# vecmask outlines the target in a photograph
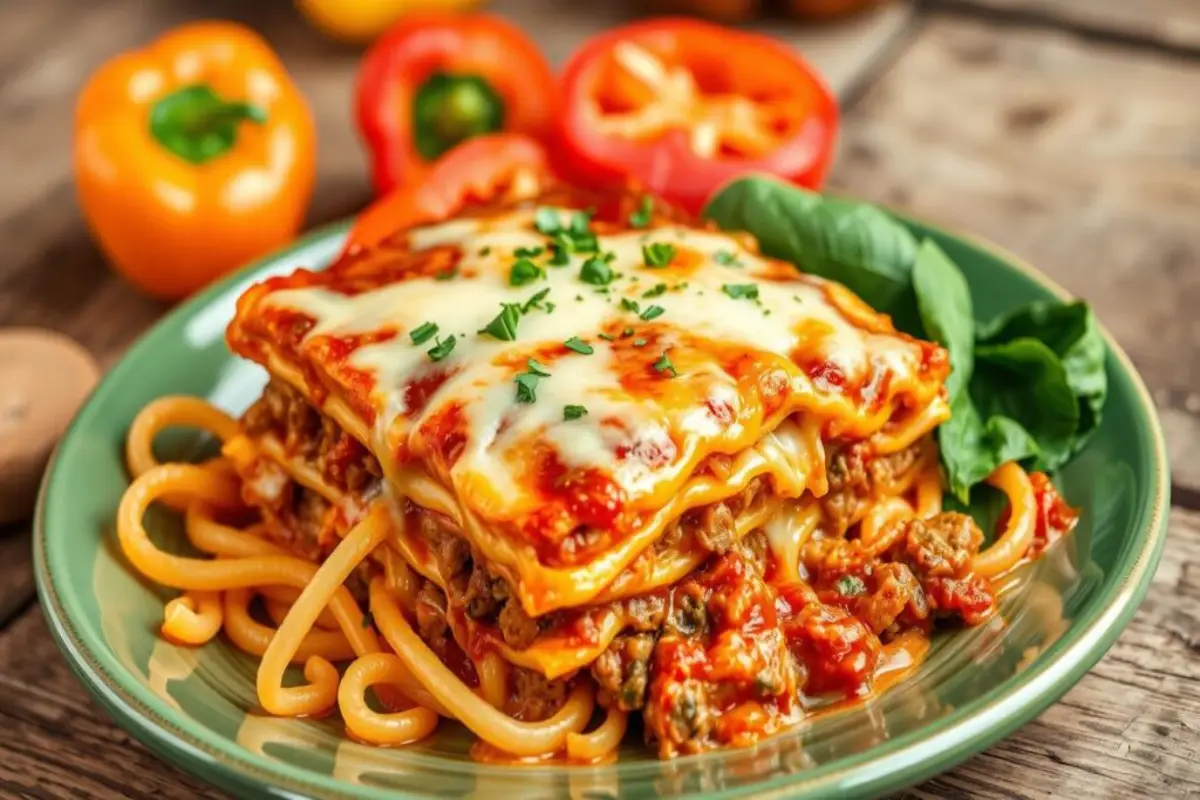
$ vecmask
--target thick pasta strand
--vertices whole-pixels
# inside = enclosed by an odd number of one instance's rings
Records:
[[[351,529],[306,584],[281,625],[262,658],[257,677],[258,697],[265,709],[280,716],[294,716],[324,712],[337,702],[338,672],[328,660],[315,655],[305,663],[305,673],[310,685],[285,688],[282,683],[285,670],[320,613],[339,591],[345,592],[344,583],[351,573],[389,534],[386,510],[377,505],[365,518]]]
[[[430,708],[419,706],[399,712],[379,713],[369,707],[365,698],[366,690],[380,683],[402,686],[411,680],[411,675],[401,659],[391,654],[377,653],[360,657],[347,669],[338,690],[338,705],[347,729],[358,739],[375,744],[388,745],[404,744],[418,740],[432,733],[437,724],[438,714]]]
[[[219,592],[207,591],[190,591],[169,601],[164,608],[164,619],[161,630],[166,639],[182,644],[197,645],[206,643],[220,632],[223,620],[222,600]]]
[[[238,422],[203,399],[187,396],[170,396],[158,399],[145,406],[134,419],[126,440],[126,461],[131,474],[136,478],[160,464],[153,454],[153,442],[158,433],[167,427],[191,427],[207,431],[223,442],[238,433]]]
[[[916,514],[919,518],[926,519],[942,511],[942,493],[940,472],[936,462],[925,465],[917,480],[916,485]]]
[[[494,652],[488,652],[475,664],[479,676],[481,693],[484,699],[495,708],[504,711],[507,699],[508,664]]]
[[[149,538],[142,521],[148,507],[165,494],[187,494],[197,500],[218,505],[233,505],[239,502],[236,484],[228,477],[194,465],[168,464],[154,468],[135,480],[123,496],[118,512],[118,535],[124,554],[142,574],[159,583],[173,588],[216,591],[238,588],[251,588],[270,585],[285,585],[302,588],[309,584],[318,571],[313,563],[292,556],[267,556],[210,560],[176,556],[158,549]],[[374,632],[362,625],[362,613],[348,590],[341,586],[329,603],[342,631],[359,655],[380,650]]]
[[[254,593],[248,588],[230,589],[224,593],[224,629],[226,634],[235,645],[249,654],[261,657],[266,651],[277,632],[275,628],[260,623],[251,616],[249,609]],[[354,649],[341,631],[315,630],[306,635],[292,657],[292,663],[304,663],[309,657],[319,656],[333,662],[350,660],[356,656]]]
[[[606,718],[602,724],[589,733],[569,733],[566,739],[566,751],[569,758],[574,761],[594,761],[604,757],[618,748],[627,728],[628,716],[625,712],[613,708],[608,710]]]
[[[291,587],[263,587],[260,593],[263,598],[267,614],[276,626],[280,625],[289,612],[295,601],[299,596],[299,592]],[[322,609],[314,623],[314,628],[318,629],[340,631],[336,620],[328,609]]]
[[[536,756],[560,751],[565,747],[567,734],[581,731],[589,721],[594,705],[594,693],[590,685],[582,681],[576,683],[567,701],[557,713],[545,721],[533,723],[519,721],[483,702],[447,667],[437,657],[413,630],[388,592],[384,582],[377,578],[370,584],[371,608],[381,632],[393,649],[430,693],[481,739],[506,752],[520,756]]]
[[[1009,501],[1009,517],[1006,529],[990,547],[976,555],[972,563],[972,570],[982,577],[993,578],[1014,567],[1026,553],[1033,541],[1036,525],[1036,502],[1032,485],[1026,472],[1016,462],[1009,462],[997,468],[985,481],[1006,494]]]
[[[188,503],[185,519],[185,529],[189,540],[193,546],[202,551],[213,555],[229,557],[242,557],[276,555],[288,556],[292,554],[282,547],[244,530],[225,525],[216,521],[210,508],[201,502]]]
[[[911,518],[914,514],[913,508],[907,501],[900,497],[890,497],[873,505],[861,522],[860,531],[860,538],[864,545],[870,547],[881,541],[881,535],[885,527],[891,522]]]

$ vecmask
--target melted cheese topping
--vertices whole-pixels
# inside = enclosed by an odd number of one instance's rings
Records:
[[[923,433],[948,415],[939,389],[948,369],[940,349],[900,334],[843,288],[752,253],[730,235],[680,226],[600,233],[597,246],[616,278],[604,287],[581,280],[584,262],[596,253],[572,254],[566,266],[551,266],[549,239],[535,230],[532,210],[479,219],[463,219],[412,231],[404,254],[424,250],[451,263],[454,277],[446,281],[419,269],[401,270],[385,255],[354,267],[354,280],[280,281],[251,290],[230,330],[230,343],[300,389],[377,454],[394,493],[450,515],[501,574],[510,579],[530,614],[587,602],[602,592],[682,511],[735,494],[754,475],[769,473],[778,494],[824,493],[823,460],[813,464],[812,441],[822,435],[864,439],[883,430],[897,412]],[[523,286],[511,286],[510,272],[519,250],[537,250],[542,276]],[[481,332],[502,310],[505,303],[522,306],[511,342]],[[763,438],[797,411],[816,431],[805,437]],[[735,478],[694,472],[714,456],[736,458]],[[644,245],[672,245],[675,257],[662,269],[645,265]],[[532,371],[549,373],[532,378],[536,400],[518,396],[517,377]],[[302,321],[299,340],[286,344],[278,320]],[[428,322],[439,327],[435,337],[416,345],[410,334]],[[437,362],[428,351],[452,335],[455,347]],[[575,337],[593,351],[582,355],[563,344]],[[569,419],[568,406],[584,407],[587,414]],[[558,217],[568,225],[572,211],[561,209]]]

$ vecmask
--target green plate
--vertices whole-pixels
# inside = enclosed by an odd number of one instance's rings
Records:
[[[318,232],[184,304],[142,338],[100,384],[61,442],[40,496],[35,545],[38,587],[50,628],[77,675],[119,724],[164,758],[194,774],[244,796],[382,798],[429,796],[643,798],[665,795],[742,796],[869,796],[907,786],[964,760],[1032,719],[1076,682],[1106,652],[1145,594],[1165,539],[1169,480],[1162,436],[1150,398],[1127,358],[1110,339],[1107,358],[1110,392],[1103,424],[1089,446],[1060,475],[1067,500],[1086,510],[1077,531],[1024,572],[991,625],[940,635],[920,672],[861,708],[826,717],[751,748],[658,762],[636,744],[626,745],[617,764],[598,767],[518,767],[472,763],[467,752],[471,738],[457,725],[443,723],[431,739],[404,749],[377,749],[347,740],[337,718],[320,721],[269,718],[255,712],[255,661],[219,640],[197,649],[172,646],[156,635],[168,593],[136,576],[116,546],[113,519],[127,479],[122,460],[122,439],[141,406],[166,393],[203,395],[233,413],[245,408],[265,383],[265,372],[228,354],[222,334],[241,290],[266,274],[329,263],[349,227],[344,223]],[[1036,272],[989,247],[912,222],[917,234],[932,236],[965,271],[981,320],[1023,303],[1064,294]],[[164,547],[186,551],[177,518],[152,513],[148,525]],[[163,456],[191,457],[206,443],[185,431],[160,441]]]

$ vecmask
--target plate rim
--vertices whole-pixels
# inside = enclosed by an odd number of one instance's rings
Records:
[[[707,797],[787,797],[800,788],[815,795],[836,790],[841,796],[870,796],[908,786],[950,768],[1003,739],[1055,702],[1105,655],[1136,612],[1148,590],[1167,538],[1170,481],[1164,434],[1151,396],[1129,357],[1098,320],[1105,344],[1131,385],[1150,433],[1153,469],[1150,507],[1129,527],[1138,542],[1136,553],[1127,557],[1122,574],[1114,577],[1104,602],[1074,624],[1041,655],[1042,664],[1005,680],[971,703],[948,714],[934,733],[922,728],[868,749],[877,753],[871,760],[830,769],[781,775],[761,783],[709,793]],[[121,685],[120,671],[105,669],[73,624],[58,593],[48,559],[45,511],[59,468],[60,445],[51,457],[40,488],[33,525],[34,570],[39,602],[52,637],[76,676],[112,719],[160,758],[203,781],[238,794],[250,792],[283,798],[328,797],[346,798],[421,797],[388,789],[348,784],[331,776],[302,774],[299,769],[238,748],[203,741],[203,737],[166,719],[162,712]],[[99,394],[107,390],[124,365],[137,360],[156,332],[169,321],[209,305],[260,270],[300,252],[346,234],[354,218],[350,217],[318,228],[224,278],[173,309],[142,333],[96,386],[65,431],[61,442],[69,441]],[[1065,301],[1073,295],[1028,262],[983,237],[881,206],[904,222],[954,238],[997,259]],[[515,769],[480,765],[486,771]]]

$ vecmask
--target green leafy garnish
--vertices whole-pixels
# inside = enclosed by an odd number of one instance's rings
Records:
[[[511,286],[523,286],[545,276],[544,270],[526,258],[521,258],[513,264],[510,271],[509,282]]]
[[[738,267],[742,266],[736,254],[731,251],[723,250],[719,250],[714,253],[714,260],[719,264],[725,266]]]
[[[653,298],[661,296],[667,291],[667,287],[665,283],[659,283],[650,289],[644,292],[641,296],[644,298]]]
[[[658,360],[651,366],[658,372],[668,373],[672,377],[676,377],[678,373],[675,367],[670,360],[666,351],[664,351]]]
[[[712,199],[702,214],[725,229],[747,231],[756,237],[764,254],[798,264],[803,270],[844,284],[881,312],[889,314],[900,331],[939,342],[949,353],[951,371],[946,383],[952,418],[938,428],[939,450],[951,492],[965,504],[971,489],[1004,462],[1017,460],[1034,469],[1051,470],[1060,467],[1086,444],[1100,423],[1107,390],[1104,343],[1089,307],[1081,302],[1035,302],[978,326],[970,290],[960,269],[934,240],[875,206],[828,197],[764,177],[746,177],[729,184]]]
[[[633,228],[645,228],[650,224],[653,211],[653,198],[648,195],[643,195],[641,199],[638,210],[629,215],[628,219],[629,225]]]
[[[647,339],[641,337],[633,339],[632,344],[635,347],[644,347],[648,343]]]
[[[454,349],[456,344],[456,338],[453,334],[443,340],[439,339],[435,340],[435,346],[426,352],[430,359],[435,362],[440,361],[447,357]]]
[[[540,377],[549,377],[550,375],[547,367],[534,359],[530,358],[527,361],[527,367],[529,372]]]
[[[616,340],[616,337],[605,333],[598,334],[598,338],[607,341],[612,342]]]
[[[413,344],[418,345],[422,344],[435,335],[438,330],[438,325],[432,322],[427,322],[410,331],[410,337]]]
[[[580,280],[591,285],[604,286],[612,282],[614,278],[613,270],[605,261],[594,257],[586,260],[581,268],[579,276]]]
[[[665,310],[663,307],[656,305],[651,305],[641,312],[640,317],[643,321],[650,321],[662,315]]]
[[[851,575],[844,575],[837,580],[836,585],[837,592],[844,597],[856,597],[866,593],[866,585],[859,577]]]
[[[536,258],[544,252],[545,248],[541,247],[520,247],[515,249],[514,254],[517,258]]]
[[[640,306],[637,301],[624,297],[621,300],[620,305],[623,310],[638,313],[640,312]]]
[[[522,309],[518,305],[504,303],[501,311],[489,324],[479,331],[480,335],[485,333],[496,339],[504,341],[515,341],[517,328]]]
[[[572,421],[580,418],[588,413],[586,407],[579,405],[565,405],[563,409],[564,421]]]
[[[561,214],[557,209],[546,207],[542,207],[535,212],[534,223],[536,229],[545,236],[552,236],[562,230],[561,219]]]
[[[514,380],[517,387],[516,397],[518,402],[523,403],[534,403],[536,400],[536,390],[537,384],[541,376],[530,372],[518,374]]]
[[[660,268],[668,266],[674,258],[676,250],[673,244],[661,242],[656,242],[643,245],[642,249],[644,265],[653,268]]]
[[[576,336],[565,341],[564,344],[567,348],[577,353],[585,355],[590,355],[594,353],[594,348]]]
[[[759,296],[759,288],[757,284],[750,283],[748,284],[724,284],[721,289],[725,294],[734,299],[747,299],[756,300]]]
[[[434,279],[438,281],[448,281],[454,279],[458,273],[457,265],[449,269],[440,271],[434,275]]]
[[[541,308],[541,303],[548,295],[550,291],[548,287],[537,292],[528,299],[519,309],[521,314],[527,314],[531,309]],[[546,311],[552,310],[552,304],[546,303]]]

